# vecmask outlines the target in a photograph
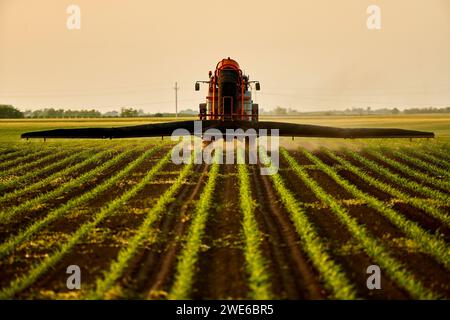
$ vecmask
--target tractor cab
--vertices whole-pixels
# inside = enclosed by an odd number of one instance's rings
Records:
[[[195,85],[195,90],[200,91],[200,83],[204,83],[208,84],[208,94],[206,98],[206,103],[199,104],[199,116],[200,120],[215,120],[232,121],[237,120],[250,121],[254,122],[258,121],[258,105],[253,103],[251,91],[252,84],[255,84],[255,89],[260,91],[260,83],[257,81],[249,81],[249,77],[243,73],[238,63],[230,57],[220,61],[216,66],[215,73],[209,72],[209,81],[197,81]]]

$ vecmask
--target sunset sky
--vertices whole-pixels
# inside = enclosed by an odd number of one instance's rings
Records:
[[[350,107],[413,107],[450,106],[450,0],[277,0],[233,0],[223,1],[207,0],[175,1],[135,0],[39,0],[0,0],[0,104],[12,104],[24,110],[47,107],[78,108],[94,108],[104,111],[130,106],[150,112],[174,112],[174,82],[179,82],[179,109],[196,109],[206,96],[206,91],[194,92],[195,80],[206,80],[208,74],[222,58],[231,57],[237,60],[250,78],[262,82],[256,99],[262,109],[269,110],[279,105],[305,111],[339,109]],[[367,7],[372,4],[381,7],[382,30],[367,30]],[[67,7],[76,3],[81,9],[81,30],[66,29]]]

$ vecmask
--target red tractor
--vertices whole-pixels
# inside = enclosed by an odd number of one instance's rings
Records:
[[[199,104],[199,116],[200,120],[235,120],[258,121],[258,104],[253,104],[251,89],[253,83],[257,91],[260,90],[260,83],[257,81],[249,81],[249,76],[245,75],[236,61],[230,58],[227,58],[220,61],[217,65],[214,74],[210,71],[208,81],[197,81],[195,85],[195,90],[200,91],[200,83],[204,83],[208,84],[208,94],[206,98],[206,103]]]

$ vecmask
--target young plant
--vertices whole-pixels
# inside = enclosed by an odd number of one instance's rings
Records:
[[[438,188],[445,190],[450,190],[450,183],[436,178],[424,173],[415,170],[406,165],[385,156],[382,152],[373,150],[368,150],[368,153],[403,173],[417,179],[417,180],[426,182]],[[446,201],[450,201],[450,197],[444,195],[444,198],[446,198]]]
[[[198,259],[200,248],[205,230],[205,227],[212,201],[219,173],[219,152],[216,152],[214,162],[211,166],[209,174],[208,180],[198,201],[194,210],[194,217],[188,232],[188,234],[185,245],[180,255],[176,270],[175,280],[168,298],[176,300],[185,299],[189,298],[192,287],[195,271],[195,267]]]
[[[397,184],[415,192],[418,192],[433,199],[436,199],[440,201],[445,205],[450,205],[450,197],[442,192],[432,189],[422,184],[416,182],[392,172],[388,169],[365,157],[353,151],[347,150],[346,152],[352,157],[367,167],[385,176],[389,179]],[[383,158],[381,155],[380,157],[381,161]]]
[[[450,258],[447,253],[450,249],[444,240],[439,237],[429,233],[418,224],[406,218],[381,201],[361,191],[352,193],[357,197],[364,200],[368,205],[380,213],[421,247],[423,251],[435,257],[436,260],[440,262],[450,270]],[[407,195],[388,185],[383,183],[363,172],[358,168],[352,165],[347,161],[335,155],[330,151],[325,151],[329,156],[342,164],[344,168],[352,172],[371,185],[381,190],[420,208],[426,210],[434,215],[448,225],[449,219],[448,215],[432,207],[426,202],[421,199],[414,198]],[[343,183],[344,179],[341,178],[335,181]]]
[[[266,262],[262,254],[260,245],[262,236],[255,218],[253,197],[252,196],[248,170],[245,161],[241,161],[244,157],[242,148],[238,148],[238,163],[237,167],[238,171],[239,187],[239,203],[243,218],[242,223],[245,243],[244,252],[246,263],[247,271],[249,275],[249,286],[252,292],[252,299],[263,300],[271,299],[270,288],[270,281],[268,272],[266,266]]]
[[[121,249],[117,257],[110,265],[108,269],[101,278],[97,279],[96,284],[96,288],[85,297],[88,299],[102,299],[114,285],[121,276],[129,264],[131,260],[137,253],[139,249],[145,241],[149,239],[149,235],[155,232],[154,225],[166,211],[169,204],[173,202],[177,193],[182,187],[193,170],[194,162],[192,161],[183,168],[176,180],[162,196],[160,196],[155,205],[148,210],[146,217],[134,236],[130,240],[127,246]]]
[[[360,242],[366,253],[384,269],[390,277],[393,280],[401,287],[405,289],[414,299],[435,299],[439,297],[432,291],[428,289],[418,280],[414,276],[403,264],[393,257],[391,252],[378,240],[371,235],[367,230],[364,225],[358,223],[356,219],[351,216],[346,209],[339,204],[334,198],[326,192],[298,166],[294,166],[295,172],[323,203],[325,203],[352,235],[356,239]],[[377,207],[379,203],[373,202],[374,198],[359,190],[357,187],[341,177],[329,166],[325,164],[319,159],[308,151],[303,149],[303,154],[310,160],[315,163],[318,167],[346,190],[354,195],[367,201],[373,203]],[[287,151],[283,149],[282,154],[286,159],[290,159]]]
[[[126,176],[159,150],[162,146],[158,145],[150,149],[144,153],[138,158],[129,164],[123,169],[116,174],[94,188],[78,197],[73,198],[63,205],[51,211],[42,219],[38,220],[25,229],[20,232],[16,235],[11,237],[0,245],[0,258],[10,253],[18,245],[25,240],[28,239],[37,232],[62,216],[74,208],[81,205],[86,202],[93,199],[99,195],[114,187],[117,183],[126,177]]]
[[[318,233],[315,227],[306,214],[306,209],[303,204],[297,201],[295,195],[288,189],[279,173],[270,176],[274,187],[288,213],[295,227],[301,241],[303,249],[311,260],[313,265],[317,269],[326,288],[330,291],[333,298],[340,299],[356,299],[357,295],[356,291],[339,264],[333,260],[332,256],[323,240]],[[264,151],[262,154],[263,158],[261,159],[263,163],[269,163],[269,159]]]
[[[12,218],[31,210],[39,205],[47,202],[51,199],[56,198],[89,181],[93,179],[98,175],[117,164],[121,161],[125,159],[133,153],[132,149],[123,152],[92,170],[62,185],[56,189],[50,192],[41,194],[36,197],[24,202],[19,205],[0,212],[0,224],[6,224],[10,222]]]
[[[11,299],[17,294],[33,284],[38,279],[57,263],[67,254],[92,230],[107,217],[113,214],[147,185],[148,185],[164,166],[170,161],[171,155],[170,150],[159,162],[155,164],[142,180],[132,188],[124,193],[119,197],[109,202],[101,208],[99,212],[89,221],[85,223],[76,231],[54,252],[46,256],[42,261],[31,268],[26,274],[19,276],[10,283],[8,287],[4,288],[0,291],[0,299]]]

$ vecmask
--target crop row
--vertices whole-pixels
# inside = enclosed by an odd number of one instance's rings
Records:
[[[132,188],[124,193],[119,197],[105,204],[94,216],[91,220],[85,223],[74,232],[70,236],[60,247],[51,254],[45,257],[42,261],[31,268],[28,273],[15,279],[10,283],[9,287],[5,288],[0,291],[0,299],[6,299],[11,298],[31,285],[40,277],[64,257],[68,253],[92,230],[107,217],[114,213],[146,186],[170,160],[171,152],[168,152],[162,159],[157,162],[141,181]],[[136,166],[136,162],[132,162],[120,172],[116,174],[120,177],[123,176],[123,172],[129,171]]]
[[[61,150],[56,150],[50,154],[43,157],[40,157],[34,160],[29,162],[23,163],[14,167],[4,171],[2,175],[4,177],[20,175],[24,172],[26,172],[34,167],[38,167],[47,162],[50,162],[59,158],[64,157],[74,152],[73,150],[63,149],[59,149]]]
[[[96,177],[98,175],[117,164],[128,157],[133,153],[133,150],[128,150],[121,153],[92,170],[74,179],[47,193],[43,193],[36,197],[26,201],[17,206],[12,207],[0,212],[0,223],[6,224],[14,217],[24,212],[29,211],[41,204],[43,204],[50,200],[58,197],[81,185],[82,185]]]
[[[25,174],[8,178],[7,181],[0,183],[0,190],[15,187],[16,189],[21,186],[25,185],[37,177],[43,176],[49,173],[58,168],[62,167],[66,167],[72,163],[88,157],[93,154],[94,150],[88,149],[80,152],[76,151],[69,151],[72,155],[61,159],[46,166],[32,170]]]
[[[349,170],[354,173],[362,179],[380,190],[392,195],[400,200],[410,204],[427,212],[445,224],[449,224],[450,219],[448,213],[439,208],[443,205],[449,205],[449,203],[444,201],[446,196],[444,193],[426,187],[392,172],[388,169],[380,165],[376,162],[370,160],[358,153],[347,149],[344,150],[346,155],[361,163],[364,167],[359,167],[338,156],[331,151],[321,148],[325,153],[339,163],[340,168]],[[367,169],[381,175],[391,182],[396,183],[401,186],[405,186],[412,191],[422,191],[422,193],[431,195],[431,199],[425,199],[413,197],[388,184],[381,181],[370,175]],[[366,193],[367,196],[372,197],[374,201],[377,201],[380,208],[384,205],[388,209],[392,206],[385,204],[376,198]],[[442,201],[434,199],[442,197]],[[390,221],[395,224],[394,218]],[[437,239],[440,237],[434,237]]]
[[[352,236],[360,242],[365,252],[381,266],[398,285],[408,291],[411,296],[416,299],[430,299],[437,298],[436,294],[424,287],[422,283],[414,277],[414,276],[403,264],[393,257],[391,252],[378,240],[371,235],[367,230],[365,226],[361,224],[349,214],[347,209],[338,204],[337,201],[304,172],[298,172],[302,170],[300,166],[296,166],[294,170],[297,174],[309,187],[320,200],[329,206],[330,210],[336,215],[341,223],[345,226]],[[346,190],[358,198],[364,199],[371,206],[375,209],[385,212],[382,208],[382,204],[375,198],[359,190],[358,187],[350,183],[337,174],[333,168],[325,164],[315,156],[306,150],[302,150],[304,155],[315,164],[325,173]],[[282,153],[284,157],[290,156],[287,151],[283,148]]]
[[[437,166],[445,167],[448,170],[450,170],[450,162],[447,161],[442,158],[436,156],[431,153],[425,152],[422,150],[419,151],[415,150],[409,149],[407,150],[403,150],[403,151],[425,160]]]
[[[436,157],[437,157],[447,162],[448,163],[450,163],[450,148],[444,149],[446,148],[438,147],[440,148],[435,147],[425,146],[425,150],[427,151]]]
[[[0,204],[4,204],[15,199],[17,199],[22,196],[34,192],[39,191],[45,187],[52,184],[55,181],[63,180],[75,173],[77,173],[84,168],[89,165],[94,163],[98,163],[107,155],[111,154],[112,150],[105,150],[85,159],[71,166],[67,167],[60,171],[56,172],[37,182],[26,186],[24,188],[15,190],[4,194],[0,197]]]
[[[437,219],[450,226],[450,218],[448,214],[426,200],[411,196],[402,192],[391,185],[382,182],[368,174],[361,169],[340,157],[334,155],[331,151],[327,151],[328,155],[343,165],[348,170],[354,173],[371,185],[400,199],[406,203],[410,204],[428,213]],[[358,160],[369,169],[375,172],[382,173],[390,181],[399,183],[403,182],[401,185],[405,186],[417,184],[395,174],[386,169],[375,162],[371,161],[352,151],[347,151],[347,154]]]
[[[247,269],[249,276],[249,286],[252,292],[252,299],[270,299],[270,288],[269,275],[266,266],[266,262],[262,254],[260,245],[262,236],[255,218],[255,204],[253,200],[249,178],[249,173],[244,158],[244,152],[242,148],[238,148],[238,165],[237,165],[239,185],[239,202],[241,211],[243,215],[242,223],[244,238],[244,253]]]
[[[333,298],[342,299],[355,299],[357,296],[356,291],[339,264],[334,261],[329,251],[328,247],[318,233],[315,227],[311,222],[302,203],[297,200],[295,195],[288,189],[279,173],[270,175],[274,188],[280,197],[281,201],[288,212],[301,241],[303,248],[315,267],[319,272],[322,280],[327,288],[331,293]],[[260,154],[262,154],[261,163],[271,163],[263,150]]]
[[[366,158],[358,153],[354,152],[350,150],[346,150],[346,153],[355,159],[365,166],[378,173],[386,177],[392,181],[414,192],[417,192],[434,199],[441,201],[445,205],[450,205],[450,197],[447,195],[439,191],[426,186],[399,175],[380,165],[373,161]]]
[[[408,175],[417,179],[428,183],[436,187],[440,188],[444,190],[450,190],[450,183],[421,172],[413,169],[406,165],[387,157],[380,151],[368,150],[368,153],[373,156],[386,163],[396,169]],[[450,202],[450,197],[446,196],[444,197]]]
[[[108,269],[104,273],[103,277],[97,279],[95,289],[86,295],[88,299],[100,299],[104,297],[122,275],[125,270],[129,265],[130,262],[144,242],[152,237],[149,235],[155,234],[154,225],[166,211],[169,204],[175,200],[175,195],[181,188],[191,173],[193,168],[193,161],[192,161],[184,167],[173,184],[161,195],[153,206],[149,208],[146,214],[146,217],[134,236],[128,241],[128,245],[120,250],[117,257],[110,265]]]
[[[24,154],[28,153],[30,151],[27,149],[21,149],[19,150],[14,150],[10,152],[3,154],[0,155],[0,161],[3,162],[10,160],[12,158],[16,158],[23,155]]]
[[[450,176],[450,175],[448,171],[439,167],[422,160],[416,156],[413,156],[408,154],[404,152],[394,151],[392,151],[392,154],[397,157],[403,160],[405,160],[409,163],[416,166],[417,167],[424,169],[430,173],[428,174],[435,175],[445,177],[447,180]]]
[[[0,245],[0,258],[8,254],[19,244],[25,240],[28,239],[37,232],[74,208],[94,198],[112,188],[120,181],[155,153],[162,147],[158,145],[145,152],[139,157],[126,166],[126,167],[88,192],[84,193],[77,197],[71,199],[61,206],[51,211],[42,219],[36,221],[28,227],[20,232],[16,235],[11,237]]]
[[[2,162],[0,165],[0,170],[4,171],[0,173],[0,177],[2,177],[6,175],[6,170],[9,168],[14,168],[21,163],[27,163],[27,162],[35,157],[39,157],[42,155],[48,154],[49,153],[49,149],[45,149],[36,151],[31,152],[27,152],[24,156],[18,157],[16,157],[10,160]]]
[[[174,283],[169,294],[168,298],[176,300],[189,298],[191,292],[194,279],[195,269],[198,259],[203,236],[204,236],[206,223],[212,203],[215,190],[219,174],[219,158],[222,152],[215,152],[214,161],[210,169],[207,182],[199,199],[195,206],[193,219],[189,228],[187,238],[184,246],[180,254],[179,260],[176,267],[176,271]]]
[[[404,233],[410,237],[414,241],[427,253],[433,256],[450,270],[450,259],[447,253],[450,248],[447,245],[439,236],[432,235],[416,223],[406,218],[376,198],[361,191],[355,191],[345,188],[357,197],[366,201],[369,206],[379,212]],[[380,190],[388,193],[408,203],[410,203],[422,209],[432,208],[426,201],[411,197],[369,175],[368,174],[330,151],[325,151],[329,156],[339,162],[347,170],[352,172],[370,185]],[[344,179],[339,177],[337,173],[329,166],[326,171],[333,172],[332,178],[337,182],[344,186],[348,184]],[[436,214],[448,218],[445,214],[439,211],[435,212],[434,210],[428,211]]]

